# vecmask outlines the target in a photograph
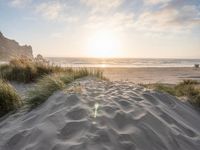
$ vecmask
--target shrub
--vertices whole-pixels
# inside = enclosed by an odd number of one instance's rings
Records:
[[[6,114],[11,111],[15,110],[22,105],[22,102],[20,98],[16,92],[16,90],[8,83],[0,79],[0,116],[2,116]]]

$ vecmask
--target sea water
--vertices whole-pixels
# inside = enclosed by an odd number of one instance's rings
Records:
[[[200,59],[163,59],[159,58],[155,59],[151,58],[67,58],[51,57],[46,58],[53,64],[65,67],[127,67],[125,68],[140,67],[193,67],[195,63],[196,64],[200,64]]]

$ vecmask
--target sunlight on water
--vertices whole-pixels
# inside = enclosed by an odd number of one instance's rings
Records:
[[[101,64],[100,67],[103,68],[107,67],[107,65],[105,64]]]

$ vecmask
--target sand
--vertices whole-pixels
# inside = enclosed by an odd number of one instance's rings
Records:
[[[0,120],[0,149],[3,150],[199,150],[200,146],[200,111],[196,109],[187,103],[184,103],[169,95],[147,90],[130,82],[111,82],[98,80],[90,78],[77,81],[63,91],[56,92],[43,104],[37,108],[29,112],[19,112]]]
[[[11,82],[10,84],[14,87],[19,95],[23,98],[25,98],[29,90],[30,90],[34,87],[34,83],[29,83],[27,84],[15,82]]]
[[[145,84],[152,83],[158,83],[156,82],[162,83],[173,84],[178,83],[185,79],[190,79],[200,81],[200,69],[195,69],[191,67],[165,67],[167,68],[162,67],[158,68],[160,67],[154,68],[151,67],[147,68],[104,68],[104,75],[111,80],[114,81],[126,80],[131,81],[135,83],[141,83]]]

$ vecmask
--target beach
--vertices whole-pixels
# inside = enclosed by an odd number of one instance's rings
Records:
[[[56,65],[66,67],[78,67],[99,68],[104,71],[104,75],[111,81],[116,81],[127,80],[136,83],[148,84],[149,83],[158,83],[175,84],[180,82],[185,79],[200,80],[200,69],[195,69],[194,64],[200,64],[200,59],[190,59],[156,58],[64,58],[50,57],[46,59]]]
[[[32,111],[28,112],[23,109],[12,115],[3,118],[0,122],[0,149],[3,150],[42,150],[46,149],[51,150],[78,150],[82,149],[89,150],[147,150],[198,150],[200,145],[200,113],[193,106],[188,103],[183,102],[168,94],[152,91],[130,82],[120,81],[110,82],[112,81],[105,81],[93,78],[84,78],[74,82],[61,91],[56,92],[45,102]]]
[[[86,0],[0,0],[0,107],[0,150],[200,150],[200,0]]]
[[[137,58],[77,58],[51,57],[47,57],[47,59],[51,65],[66,68],[97,68],[103,71],[105,77],[112,81],[123,81],[125,80],[140,84],[158,83],[171,84],[175,84],[179,83],[184,80],[193,80],[200,81],[200,68],[194,68],[194,64],[200,64],[200,59],[169,59]],[[9,62],[0,61],[0,64],[4,64]]]
[[[136,83],[141,83],[143,84],[156,83],[175,84],[187,79],[200,81],[200,69],[196,69],[192,67],[144,67],[140,68],[102,68],[102,69],[104,72],[104,74],[109,80],[114,81],[121,81],[125,80],[130,81]]]
[[[45,62],[41,63],[27,59],[18,59],[14,61],[15,65],[11,64],[1,67],[0,94],[0,106],[2,107],[0,121],[0,150],[95,150],[194,150],[199,150],[200,144],[200,112],[199,108],[200,104],[200,97],[199,84],[200,70],[189,67],[149,67],[121,68],[117,67],[85,68],[68,68],[55,66]],[[148,87],[149,83],[153,83],[157,89]],[[166,88],[165,85],[171,85]]]

